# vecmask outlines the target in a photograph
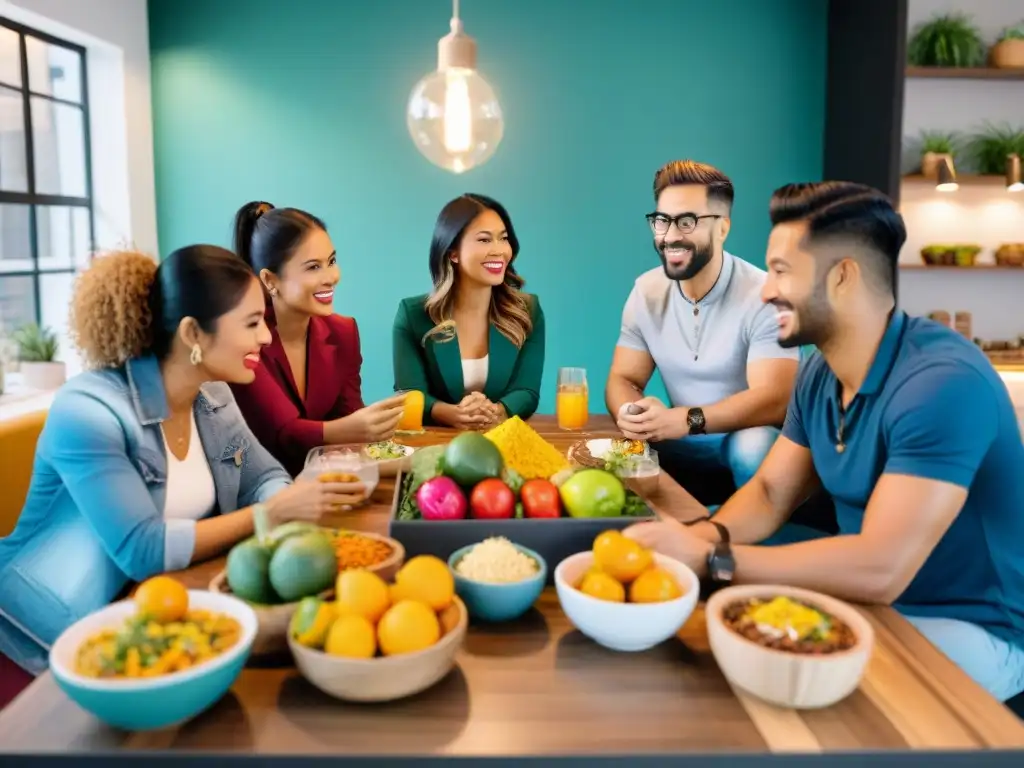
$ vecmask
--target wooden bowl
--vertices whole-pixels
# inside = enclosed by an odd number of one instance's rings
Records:
[[[713,594],[706,604],[706,623],[711,650],[725,677],[735,686],[761,699],[782,707],[808,709],[827,707],[847,697],[858,687],[874,647],[874,631],[867,619],[855,608],[837,599],[804,589],[775,585],[745,585],[725,588]],[[833,616],[848,625],[856,637],[856,644],[848,650],[816,655],[803,654],[770,648],[748,639],[726,626],[722,617],[725,607],[735,602],[755,598],[771,599],[779,596],[788,597],[812,606]]]
[[[257,656],[280,653],[288,648],[287,636],[289,622],[299,602],[266,605],[249,603],[257,615],[259,627],[253,646],[252,655]],[[389,537],[374,533],[343,529],[347,532],[384,542],[392,548],[392,554],[385,560],[366,569],[377,574],[386,582],[390,583],[405,560],[405,549],[401,543]],[[227,582],[226,570],[221,570],[211,581],[208,587],[209,591],[229,595],[233,594]],[[334,599],[334,592],[333,588],[320,593],[319,597],[326,600]],[[334,533],[339,529],[324,529],[328,533]]]
[[[456,595],[452,604],[439,615],[443,635],[436,644],[419,652],[368,659],[354,659],[328,655],[322,651],[303,646],[288,638],[288,643],[300,672],[307,680],[326,694],[342,700],[361,702],[384,702],[411,696],[433,686],[448,674],[455,665],[455,657],[463,643],[468,625],[468,612],[461,599]]]

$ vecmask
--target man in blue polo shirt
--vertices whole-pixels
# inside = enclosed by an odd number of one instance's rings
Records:
[[[1024,689],[1024,442],[1007,388],[980,350],[961,335],[932,321],[909,317],[895,307],[893,285],[896,261],[906,237],[903,221],[884,195],[868,187],[843,181],[783,186],[773,195],[764,300],[778,308],[780,344],[813,344],[818,350],[801,368],[782,434],[755,476],[711,518],[689,527],[669,522],[638,524],[628,535],[686,563],[715,582],[782,583],[825,592],[851,601],[892,604],[941,650],[998,699],[1006,700]],[[840,535],[779,547],[751,546],[779,528],[802,498],[820,483],[835,499]]]

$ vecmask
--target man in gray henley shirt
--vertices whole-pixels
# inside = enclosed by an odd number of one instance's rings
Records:
[[[669,162],[656,173],[654,183],[656,210],[647,216],[662,265],[638,277],[623,310],[621,331],[606,387],[606,406],[625,436],[649,441],[658,452],[662,468],[705,504],[721,504],[726,498],[709,498],[701,483],[718,471],[730,471],[737,489],[753,476],[779,434],[798,368],[799,350],[780,347],[776,309],[760,300],[767,272],[725,251],[734,192],[730,179],[715,167],[689,160]],[[644,392],[656,367],[660,371],[670,402],[668,406]]]

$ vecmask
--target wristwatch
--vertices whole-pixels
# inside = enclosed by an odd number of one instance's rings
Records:
[[[706,433],[706,420],[702,409],[698,407],[690,407],[687,412],[687,422],[690,435],[702,435]]]

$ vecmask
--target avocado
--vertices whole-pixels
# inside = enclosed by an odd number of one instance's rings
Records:
[[[267,543],[273,551],[286,539],[292,536],[322,530],[316,524],[304,521],[291,521],[275,527],[269,534]]]
[[[290,536],[283,541],[274,552],[269,564],[269,579],[272,587],[283,602],[292,602],[308,596],[314,596],[333,586],[338,574],[337,556],[332,541],[326,534],[319,531],[313,531]]]
[[[252,603],[269,605],[280,602],[270,583],[269,571],[272,554],[271,550],[253,537],[242,542],[232,548],[228,556],[226,566],[226,575],[228,586],[237,597]]]
[[[497,446],[482,434],[474,432],[465,432],[455,437],[446,447],[443,458],[443,472],[465,488],[470,488],[486,478],[500,477],[504,466],[503,458]]]

